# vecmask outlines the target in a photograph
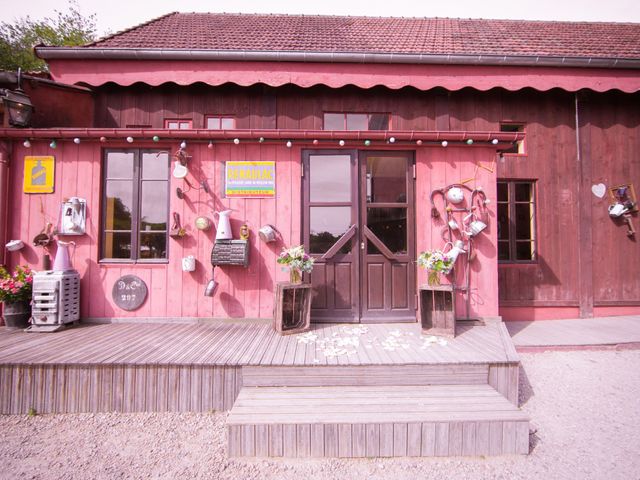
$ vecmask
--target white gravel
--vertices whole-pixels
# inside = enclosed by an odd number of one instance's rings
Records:
[[[224,414],[98,414],[15,416],[0,416],[0,479],[55,479],[173,479],[178,478],[312,480],[345,479],[440,479],[453,478],[476,479],[640,479],[640,350],[608,351],[549,352],[522,355],[524,372],[521,376],[521,404],[533,419],[532,425],[538,432],[531,436],[532,450],[529,456],[442,458],[291,460],[276,459],[264,460],[226,459],[224,443]]]

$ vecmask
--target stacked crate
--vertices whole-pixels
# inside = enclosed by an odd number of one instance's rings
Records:
[[[78,321],[80,317],[80,278],[78,272],[72,271],[43,271],[34,273],[33,285],[32,324],[29,330],[34,331],[55,331],[62,328],[67,324]]]

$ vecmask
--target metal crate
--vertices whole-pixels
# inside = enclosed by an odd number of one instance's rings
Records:
[[[55,331],[63,328],[66,324],[78,321],[80,317],[80,278],[77,271],[42,271],[34,273],[33,284],[33,296],[31,326],[26,330],[31,331]]]

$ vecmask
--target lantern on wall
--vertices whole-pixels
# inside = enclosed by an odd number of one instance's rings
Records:
[[[6,111],[8,112],[9,124],[16,127],[28,127],[31,123],[31,119],[34,108],[29,97],[21,88],[21,69],[18,69],[17,84],[16,90],[0,90],[0,94],[4,103]]]

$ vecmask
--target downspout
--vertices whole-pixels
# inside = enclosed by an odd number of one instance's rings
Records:
[[[7,242],[8,220],[9,188],[9,170],[11,159],[12,143],[5,141],[0,141],[0,265],[6,265],[6,250],[5,246]]]

